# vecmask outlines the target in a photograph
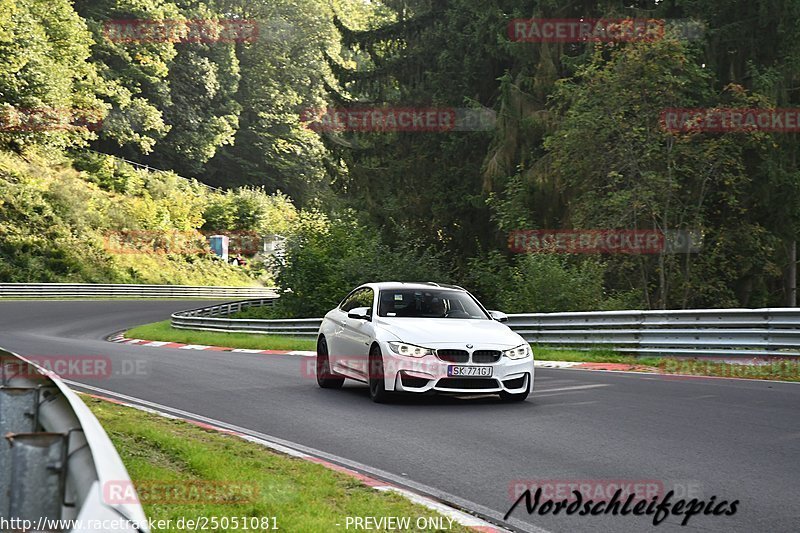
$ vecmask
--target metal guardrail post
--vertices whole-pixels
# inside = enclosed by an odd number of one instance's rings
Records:
[[[109,532],[146,533],[150,530],[140,503],[107,501],[104,489],[109,483],[132,487],[130,478],[112,443],[96,418],[76,394],[60,380],[23,357],[0,349],[0,468],[0,516],[7,518],[27,519],[36,524],[39,519],[73,520],[79,517],[107,525],[104,530]]]

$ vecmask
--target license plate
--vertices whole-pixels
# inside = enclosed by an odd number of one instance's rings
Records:
[[[492,366],[460,366],[450,365],[448,368],[448,376],[469,377],[492,377]]]

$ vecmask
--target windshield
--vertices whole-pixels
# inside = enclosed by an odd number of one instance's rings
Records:
[[[425,289],[389,289],[380,292],[378,315],[382,317],[444,318],[465,319],[490,319],[470,295],[465,292],[449,290]]]

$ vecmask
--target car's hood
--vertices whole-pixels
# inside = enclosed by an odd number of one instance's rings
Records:
[[[493,320],[464,319],[408,318],[392,318],[380,317],[373,323],[378,327],[395,336],[401,341],[432,348],[443,347],[455,347],[455,344],[462,345],[469,343],[477,347],[491,345],[508,348],[516,346],[524,342],[522,338],[505,325]]]

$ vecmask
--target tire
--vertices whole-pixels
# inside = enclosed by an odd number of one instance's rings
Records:
[[[520,393],[511,393],[504,391],[500,391],[499,395],[502,401],[507,402],[521,402],[526,400],[529,395],[531,387],[531,376],[529,373],[527,380],[527,385],[526,390]]]
[[[385,386],[382,355],[379,346],[375,345],[370,349],[369,360],[369,375],[368,380],[370,397],[373,402],[378,403],[384,403],[388,401],[390,393],[386,391]]]
[[[336,377],[330,368],[327,343],[324,337],[320,337],[317,345],[316,366],[316,379],[319,387],[326,389],[337,389],[342,387],[345,379],[341,377]]]

